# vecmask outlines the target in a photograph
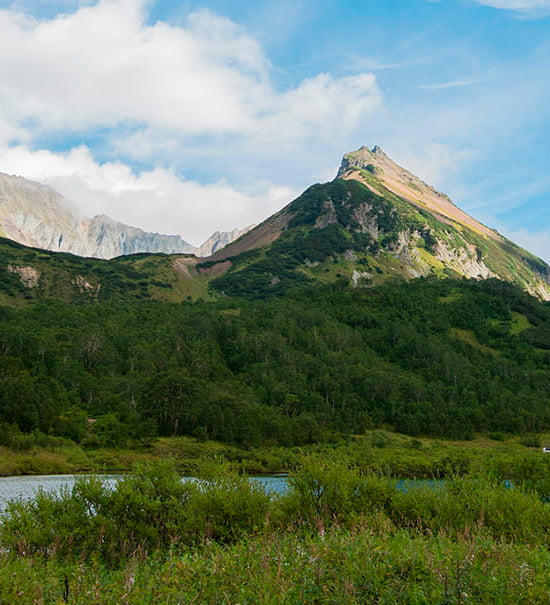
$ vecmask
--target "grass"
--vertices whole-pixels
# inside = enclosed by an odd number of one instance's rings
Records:
[[[138,557],[130,560],[120,569],[107,568],[96,560],[71,562],[60,566],[56,561],[38,559],[3,559],[0,574],[0,597],[4,603],[26,602],[40,604],[69,602],[81,605],[123,603],[190,603],[213,604],[260,603],[268,605],[313,603],[320,604],[358,603],[415,604],[432,603],[506,605],[548,603],[549,567],[546,549],[497,544],[484,537],[463,537],[457,541],[442,536],[433,538],[400,532],[390,536],[367,530],[334,530],[322,536],[300,537],[287,535],[258,539],[247,539],[228,547],[214,545],[190,550],[186,553],[142,559]]]
[[[503,476],[508,472],[510,479],[517,474],[514,469],[541,464],[550,474],[550,455],[543,454],[539,449],[524,444],[532,443],[550,446],[550,434],[544,434],[520,437],[503,434],[479,435],[470,441],[454,441],[419,437],[414,438],[389,431],[373,430],[360,435],[327,443],[313,444],[301,447],[265,447],[244,449],[212,441],[201,441],[188,437],[158,438],[146,449],[118,449],[110,448],[88,449],[69,442],[51,447],[32,447],[19,451],[0,446],[0,476],[16,475],[67,474],[92,472],[103,473],[128,472],[137,462],[153,462],[168,458],[172,459],[182,474],[192,474],[200,462],[206,460],[224,460],[236,465],[247,474],[263,474],[287,472],[293,469],[302,455],[310,453],[328,457],[343,456],[364,471],[383,473],[402,478],[432,478],[477,470],[498,468]]]
[[[481,351],[495,355],[499,355],[500,352],[479,342],[473,330],[455,328],[451,328],[449,331],[450,335],[464,342]]]

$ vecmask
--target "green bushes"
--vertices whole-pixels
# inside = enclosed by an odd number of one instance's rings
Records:
[[[149,552],[211,540],[221,543],[231,542],[248,533],[261,530],[265,523],[270,497],[258,486],[223,466],[209,471],[202,482],[182,482],[172,462],[138,465],[133,473],[119,481],[113,490],[93,476],[80,478],[71,490],[65,489],[56,494],[40,492],[30,501],[14,501],[9,504],[0,531],[0,543],[11,552],[20,555],[54,555],[63,557],[96,554],[109,561],[123,560],[138,552]]]
[[[506,487],[502,482],[474,475],[438,482],[400,484],[386,477],[362,473],[344,460],[308,456],[289,479],[289,493],[278,497],[270,496],[256,484],[224,465],[209,464],[200,468],[201,481],[182,482],[170,462],[140,466],[111,491],[95,478],[84,478],[57,496],[39,493],[33,501],[12,503],[0,527],[0,602],[72,602],[81,604],[122,602],[279,603],[502,603],[547,603],[549,581],[548,552],[550,508],[534,493]]]
[[[411,487],[405,491],[397,491],[392,497],[388,513],[393,522],[400,527],[408,527],[430,532],[456,536],[470,532],[484,532],[498,540],[512,541],[535,544],[545,544],[548,540],[548,530],[550,526],[550,508],[533,494],[479,477],[464,477],[434,485],[425,483]]]
[[[340,524],[351,525],[360,515],[384,508],[387,502],[395,492],[396,481],[370,476],[363,476],[343,459],[332,460],[313,456],[309,456],[303,460],[299,468],[289,479],[289,492],[280,502],[283,513],[283,517],[286,522],[322,529],[332,524]]]
[[[329,460],[309,455],[289,478],[289,492],[277,496],[268,494],[263,487],[223,465],[208,465],[199,470],[199,480],[182,482],[171,461],[138,466],[132,474],[120,480],[112,490],[93,477],[80,479],[72,489],[56,494],[39,493],[31,502],[11,502],[1,526],[0,546],[17,555],[42,555],[67,557],[96,555],[110,563],[119,563],[137,554],[175,549],[179,551],[205,543],[230,544],[249,536],[291,531],[307,535],[326,532],[336,527],[354,530],[367,527],[379,532],[404,530],[458,538],[464,535],[485,535],[491,540],[545,546],[549,545],[550,509],[536,493],[508,487],[503,482],[472,475],[443,481],[400,484],[386,477],[362,473],[341,459]]]

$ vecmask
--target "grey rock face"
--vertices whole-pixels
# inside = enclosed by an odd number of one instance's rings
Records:
[[[223,232],[217,231],[210,236],[199,248],[194,251],[194,255],[201,257],[207,257],[241,237],[255,227],[254,223],[242,229],[238,229],[228,232]]]
[[[184,253],[208,256],[244,234],[254,226],[227,232],[216,232],[198,248],[188,243],[180,235],[166,235],[150,232],[115,221],[104,215],[86,219],[62,196],[52,188],[23,178],[0,173],[0,235],[29,246],[55,251],[69,252],[77,255],[108,259],[119,256],[140,253]]]
[[[195,253],[196,248],[182,239],[179,235],[168,235],[146,232],[141,229],[129,226],[113,220],[106,216],[101,215],[85,222],[88,240],[91,247],[89,256],[101,258],[112,258],[118,256],[145,252],[156,253]]]

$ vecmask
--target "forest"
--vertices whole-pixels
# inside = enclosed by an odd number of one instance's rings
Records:
[[[246,447],[302,445],[381,428],[411,435],[469,439],[477,433],[529,435],[550,429],[550,411],[547,395],[550,384],[550,307],[506,282],[425,278],[368,288],[351,288],[343,282],[324,287],[290,289],[283,295],[256,300],[224,297],[216,301],[169,303],[143,301],[70,304],[52,300],[18,308],[0,307],[0,445],[16,448],[31,434],[35,440],[65,438],[89,448],[146,446],[154,437],[183,435]]]

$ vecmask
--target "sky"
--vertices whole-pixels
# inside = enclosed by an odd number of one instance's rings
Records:
[[[333,179],[343,154],[364,145],[380,145],[390,157],[452,197],[457,206],[550,262],[550,0],[280,0],[0,0],[0,172],[21,175],[53,186],[67,197],[84,216],[103,214],[149,231],[180,235],[197,246],[216,230],[230,230],[263,220],[300,194],[308,185]]]

